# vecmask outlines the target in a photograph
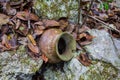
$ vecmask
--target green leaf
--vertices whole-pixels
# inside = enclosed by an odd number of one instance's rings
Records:
[[[21,30],[21,31],[25,29],[22,25],[21,27],[20,25],[19,30]]]
[[[107,0],[108,2],[112,2],[114,0]]]
[[[102,10],[103,8],[103,4],[100,4],[100,5],[99,9]]]
[[[106,2],[104,2],[103,5],[105,10],[108,10],[109,8],[109,4]]]

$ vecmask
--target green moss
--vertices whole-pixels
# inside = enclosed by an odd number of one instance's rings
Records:
[[[118,71],[115,67],[108,63],[101,61],[94,61],[94,65],[92,65],[90,66],[88,71],[82,75],[81,75],[79,80],[112,80],[117,79],[118,73]]]
[[[33,66],[31,69],[32,72],[36,72],[39,68],[36,67],[38,66]]]
[[[60,1],[56,0],[53,1],[49,0],[51,1],[46,0],[42,1],[44,0],[36,0],[35,4],[34,5],[35,12],[41,17],[43,18],[47,18],[46,17],[50,19],[57,19],[61,17],[66,17],[71,18],[75,20],[76,19],[75,16],[77,17],[77,14],[78,4],[77,0],[72,1],[70,0],[58,0]]]

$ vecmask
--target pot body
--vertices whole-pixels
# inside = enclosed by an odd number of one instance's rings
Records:
[[[63,32],[59,29],[52,28],[54,29],[49,29],[44,32],[41,37],[39,41],[39,46],[42,53],[43,54],[45,54],[48,59],[48,62],[51,63],[57,63],[61,61],[67,61],[71,59],[74,55],[73,51],[77,50],[76,49],[76,42],[74,38],[69,34],[65,32]]]

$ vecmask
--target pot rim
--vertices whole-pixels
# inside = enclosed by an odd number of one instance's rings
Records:
[[[64,32],[59,35],[56,42],[56,46],[55,46],[56,52],[58,56],[61,60],[63,60],[63,61],[67,61],[74,57],[74,53],[72,52],[76,50],[76,42],[72,35],[66,32]],[[71,53],[68,54],[67,52],[66,54],[59,54],[59,51],[58,51],[58,43],[61,37],[62,37],[63,35],[66,35],[70,37],[70,39],[72,39],[73,42],[72,43],[73,43],[72,49],[73,48],[73,51],[71,51]],[[66,54],[67,54],[67,55]]]

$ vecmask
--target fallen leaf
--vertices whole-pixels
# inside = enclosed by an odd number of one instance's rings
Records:
[[[32,43],[28,43],[28,47],[32,52],[36,54],[37,53],[39,53],[39,49],[37,45],[33,45]]]
[[[93,37],[94,38],[96,37],[91,35],[87,32],[83,32],[85,33],[82,33],[78,35],[78,39],[76,39],[82,41],[80,42],[88,41],[92,41]]]
[[[113,30],[109,30],[109,32],[112,36],[116,38],[120,38],[120,35],[117,31]]]
[[[18,19],[17,18],[16,24],[16,28],[14,29],[18,29],[20,27],[21,21]]]
[[[100,13],[98,17],[95,17],[101,20],[105,21],[109,18],[107,14],[105,13]]]
[[[76,46],[76,47],[78,50],[82,50],[82,49],[78,43],[77,41]]]
[[[79,29],[79,33],[82,33],[90,29],[90,28],[84,25],[83,24],[82,28]]]
[[[85,32],[80,34],[79,34],[77,38],[77,42],[78,41],[80,45],[85,46],[83,45],[87,45],[91,43],[93,38],[95,38],[95,37],[91,35],[87,32]]]
[[[37,22],[36,23],[35,21],[34,26],[42,26],[43,24],[43,22],[39,21]]]
[[[12,6],[21,5],[23,2],[23,0],[18,0],[20,1],[11,1],[10,4]]]
[[[58,21],[60,25],[60,29],[64,30],[68,25],[68,19],[65,17],[61,17]]]
[[[1,28],[1,35],[2,35],[8,32],[9,28],[9,26],[7,25],[2,25]]]
[[[17,12],[16,17],[17,15],[17,19],[18,18],[25,21],[29,20],[29,19],[34,21],[38,21],[39,19],[39,17],[32,13],[28,14],[30,13],[26,11],[27,12],[23,11],[20,11],[22,12]]]
[[[41,35],[44,31],[45,27],[41,25],[34,25],[34,35],[37,36]]]
[[[44,23],[43,27],[44,25],[46,28],[53,27],[57,27],[61,25],[56,21],[54,20],[43,20],[43,25]]]
[[[44,63],[48,62],[48,59],[45,54],[41,54],[43,55],[41,56],[43,60],[44,61],[46,62]]]
[[[36,46],[36,42],[31,34],[28,34],[27,36],[34,46]]]
[[[37,36],[41,35],[44,31],[45,30],[36,30],[38,29],[34,30],[34,34]]]
[[[82,53],[76,58],[85,66],[90,66],[91,63],[92,65],[92,63],[87,54],[83,53]]]
[[[28,30],[29,30],[27,26],[27,25],[22,23],[19,27],[17,31],[15,31],[21,34],[21,35],[26,36],[28,34]]]
[[[77,33],[76,32],[72,32],[72,35],[74,39],[77,39]]]
[[[9,41],[7,39],[7,35],[5,33],[2,37],[2,41],[1,44],[3,45],[7,42],[5,41]]]
[[[2,52],[6,50],[10,50],[8,49],[0,43],[0,52]]]
[[[86,41],[82,42],[78,41],[81,46],[83,46],[88,45],[92,43],[91,41]]]
[[[5,15],[0,13],[0,25],[3,25],[8,23],[9,21],[9,16]]]
[[[22,45],[26,46],[27,44],[28,39],[25,37],[18,37],[17,41],[18,39],[18,43],[22,44]]]
[[[8,38],[6,37],[8,36],[4,34],[2,37],[2,43],[1,41],[2,45],[4,45],[8,50],[12,48],[11,43],[10,45]]]
[[[72,33],[75,29],[75,25],[70,23],[67,28],[66,30],[68,33]]]
[[[11,48],[12,50],[16,50],[18,46],[17,44],[17,40],[15,36],[13,35],[15,34],[11,34],[10,36],[9,43],[11,44]]]
[[[87,33],[82,33],[78,35],[78,40],[81,39],[85,38],[83,41],[86,40],[86,34]]]
[[[39,30],[44,30],[46,28],[43,26],[37,26]]]
[[[11,49],[12,47],[10,43],[7,42],[4,44],[6,48]]]

